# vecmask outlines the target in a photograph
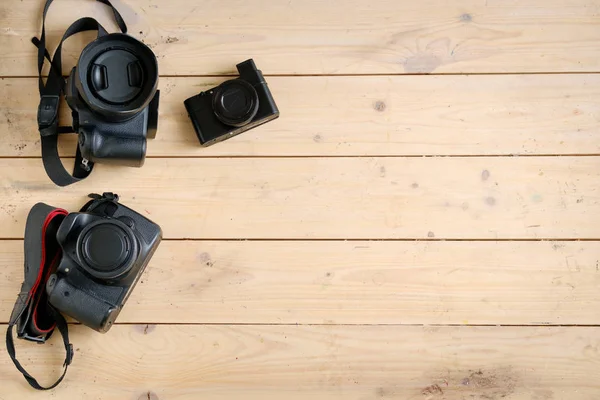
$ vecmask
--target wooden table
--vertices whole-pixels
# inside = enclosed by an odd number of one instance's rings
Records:
[[[22,279],[24,221],[31,206],[40,200],[75,212],[90,192],[115,191],[124,202],[162,225],[165,238],[115,326],[106,336],[73,324],[74,362],[64,383],[54,391],[39,394],[30,389],[10,361],[4,349],[0,350],[0,399],[205,400],[245,399],[458,400],[591,400],[600,398],[600,54],[600,0],[466,0],[462,1],[346,0],[219,0],[115,0],[135,36],[151,46],[159,57],[162,93],[158,137],[148,144],[148,158],[143,169],[99,165],[87,181],[59,190],[43,173],[35,114],[37,108],[36,51],[28,39],[39,34],[42,0],[4,0],[0,6],[0,269],[0,313],[4,330]],[[281,111],[280,119],[210,148],[200,148],[183,106],[183,100],[234,75],[236,63],[252,57],[265,74]],[[93,1],[57,0],[50,10],[49,40],[54,46],[68,25],[80,16],[95,16],[113,30],[108,8]],[[43,347],[19,341],[17,349],[25,365],[48,382],[57,374],[63,354],[58,339]],[[68,71],[92,35],[81,35],[66,45],[64,72]],[[74,137],[63,139],[61,154],[73,156]]]

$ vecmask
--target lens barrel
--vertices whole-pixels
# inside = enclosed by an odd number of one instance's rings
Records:
[[[241,79],[232,79],[223,83],[214,89],[212,100],[213,111],[217,118],[224,124],[235,127],[241,127],[249,123],[255,117],[258,110],[259,104],[258,94],[253,86],[247,82]]]
[[[109,219],[104,219],[92,223],[84,228],[79,237],[77,245],[78,256],[84,269],[93,276],[99,279],[115,279],[126,274],[132,267],[137,256],[139,246],[135,237],[130,228],[120,221]]]
[[[89,106],[92,111],[110,121],[123,121],[131,118],[147,107],[154,97],[158,84],[158,63],[156,57],[149,47],[129,35],[118,33],[114,33],[100,37],[86,46],[82,52],[77,65],[75,76],[75,85],[84,102]]]

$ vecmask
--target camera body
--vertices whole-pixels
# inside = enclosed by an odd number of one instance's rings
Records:
[[[234,136],[278,117],[279,111],[262,73],[257,68],[253,60],[249,59],[237,65],[237,69],[240,75],[237,79],[229,80],[216,87],[185,100],[185,105],[199,140],[202,146],[208,146]]]
[[[114,201],[102,201],[83,212],[67,214],[56,234],[57,240],[62,249],[62,258],[55,272],[47,282],[46,287],[49,303],[61,312],[74,318],[85,325],[100,332],[107,332],[114,322],[159,244],[163,235],[159,226],[133,210]]]
[[[83,50],[78,63],[72,70],[67,81],[65,98],[73,113],[73,130],[79,135],[78,144],[82,157],[88,161],[138,167],[142,166],[145,160],[147,139],[155,137],[158,121],[159,92],[157,88],[158,80],[158,68],[155,56],[147,46],[128,35],[120,34],[108,34],[91,43]]]

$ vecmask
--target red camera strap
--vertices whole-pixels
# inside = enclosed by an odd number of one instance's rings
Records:
[[[24,247],[25,252],[24,273],[24,280],[10,319],[6,337],[7,350],[14,364],[33,388],[40,390],[46,390],[56,387],[62,380],[73,357],[73,346],[69,343],[67,322],[61,314],[48,304],[46,292],[46,283],[61,257],[61,251],[56,239],[56,233],[61,222],[68,213],[64,210],[54,208],[42,203],[38,203],[30,211],[26,225]],[[48,387],[43,387],[27,372],[16,358],[16,353],[13,338],[13,329],[16,325],[17,337],[23,339],[43,344],[52,334],[57,327],[61,334],[66,352],[63,373],[55,383]]]

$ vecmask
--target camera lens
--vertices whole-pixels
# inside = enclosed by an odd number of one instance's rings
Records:
[[[125,104],[135,99],[142,90],[142,85],[144,81],[144,71],[140,63],[135,54],[125,50],[115,50],[104,52],[94,59],[94,63],[88,71],[89,77],[93,90],[98,97],[108,103],[113,104]]]
[[[213,110],[218,119],[225,124],[234,127],[241,127],[252,121],[258,111],[259,101],[257,93],[253,86],[244,80],[239,79],[235,79],[224,82],[214,90],[212,101]]]
[[[75,79],[75,85],[83,100],[93,111],[111,121],[121,121],[129,119],[137,114],[149,104],[157,90],[158,80],[158,65],[155,55],[146,45],[132,37],[124,34],[114,33],[99,38],[88,45],[82,52],[76,68]]]
[[[103,220],[92,224],[85,228],[80,237],[78,248],[80,259],[84,265],[82,265],[88,272],[97,278],[104,279],[114,279],[126,273],[132,267],[137,251],[137,241],[128,227],[120,221],[112,220]]]

